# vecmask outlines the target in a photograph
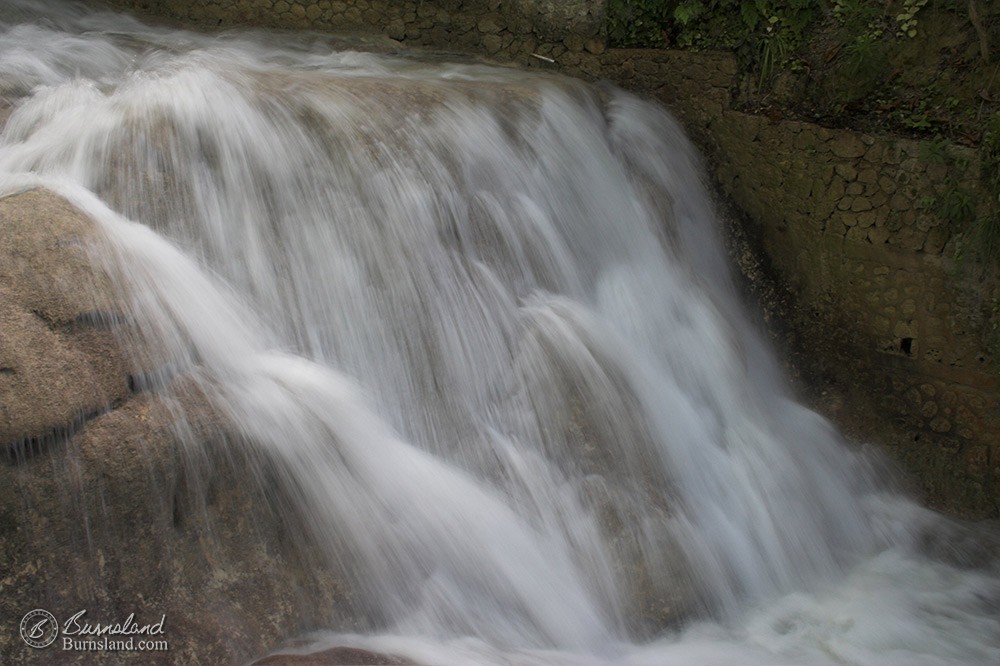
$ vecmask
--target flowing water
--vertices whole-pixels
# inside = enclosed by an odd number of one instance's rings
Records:
[[[315,646],[352,644],[409,656],[424,663],[655,664],[995,664],[1000,662],[1000,576],[995,569],[936,561],[920,549],[928,534],[946,540],[963,529],[883,489],[868,459],[843,443],[828,423],[792,400],[764,340],[738,298],[697,154],[663,110],[624,93],[547,75],[432,58],[365,53],[344,40],[305,34],[228,33],[217,37],[145,26],[127,17],[54,2],[7,0],[0,9],[0,93],[13,109],[0,138],[0,186],[6,193],[44,184],[93,216],[115,250],[102,257],[134,294],[133,315],[170,357],[169,371],[191,377],[296,493],[309,530],[333,561],[345,561],[373,620],[364,635],[315,635]]]

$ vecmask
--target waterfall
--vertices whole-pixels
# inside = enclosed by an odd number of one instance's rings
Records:
[[[527,663],[996,663],[1000,656],[1000,578],[995,571],[961,570],[921,554],[918,535],[949,523],[885,489],[868,458],[845,444],[832,426],[791,398],[772,353],[738,295],[698,155],[664,110],[624,92],[545,74],[410,55],[365,53],[320,37],[231,32],[216,37],[143,25],[126,17],[53,2],[17,0],[0,8],[0,94],[13,105],[0,140],[0,188],[6,192],[43,185],[66,197],[98,222],[108,246],[100,257],[133,296],[131,315],[166,354],[171,374],[188,374],[295,495],[312,536],[333,560],[346,561],[378,624],[368,634],[320,638],[393,651],[428,663],[521,660]],[[650,597],[673,604],[658,621],[640,612]]]

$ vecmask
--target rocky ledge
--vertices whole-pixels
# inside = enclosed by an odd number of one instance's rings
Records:
[[[123,349],[129,323],[126,297],[89,258],[101,235],[95,224],[58,196],[39,189],[0,199],[0,458],[0,623],[0,664],[120,663],[122,655],[113,651],[62,650],[63,635],[49,647],[36,650],[21,640],[18,627],[27,612],[41,608],[52,613],[60,625],[83,609],[86,620],[103,623],[122,622],[131,614],[140,625],[162,621],[168,649],[134,654],[142,663],[203,664],[243,663],[272,649],[283,638],[320,625],[349,627],[351,600],[336,573],[309,548],[299,527],[277,508],[288,500],[261,474],[250,446],[231,446],[238,439],[183,373],[158,387],[142,381],[152,354]],[[200,446],[194,451],[177,436],[174,415],[182,408]]]

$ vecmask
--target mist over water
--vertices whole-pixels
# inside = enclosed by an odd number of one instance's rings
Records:
[[[789,395],[772,353],[738,298],[697,154],[674,121],[660,108],[617,90],[537,73],[409,56],[365,53],[323,36],[231,33],[216,37],[144,26],[132,19],[64,3],[16,0],[0,7],[0,94],[13,108],[0,139],[0,191],[48,186],[96,219],[111,248],[101,257],[133,297],[131,314],[166,353],[169,374],[188,374],[293,492],[311,535],[334,562],[347,562],[372,626],[365,634],[316,636],[317,644],[368,646],[428,663],[625,664],[996,664],[1000,659],[1000,579],[996,562],[974,569],[960,553],[938,562],[921,545],[966,530],[885,490],[870,462]]]

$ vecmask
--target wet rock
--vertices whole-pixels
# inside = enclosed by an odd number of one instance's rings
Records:
[[[125,318],[108,275],[90,267],[86,248],[96,240],[95,226],[64,201],[40,190],[0,199],[0,367],[7,369],[0,378],[0,445],[4,458],[24,454],[78,428],[81,422],[124,400],[128,394],[129,365],[115,347],[110,324]]]
[[[101,241],[97,226],[63,200],[42,190],[0,199],[0,427],[9,456],[0,467],[0,625],[15,628],[27,612],[38,607],[50,611],[60,624],[82,609],[92,622],[121,622],[133,612],[138,623],[163,621],[168,650],[143,653],[142,664],[223,664],[244,662],[310,625],[335,626],[355,616],[338,577],[305,538],[304,524],[286,507],[295,505],[270,479],[267,455],[241,439],[188,375],[179,375],[138,393],[129,379],[138,359],[152,358],[150,350],[127,350],[117,328],[128,325],[126,299],[107,274],[90,262],[87,249]],[[0,664],[78,664],[121,663],[118,653],[29,647],[15,631],[0,631]],[[28,451],[24,445],[31,442],[47,444]]]

